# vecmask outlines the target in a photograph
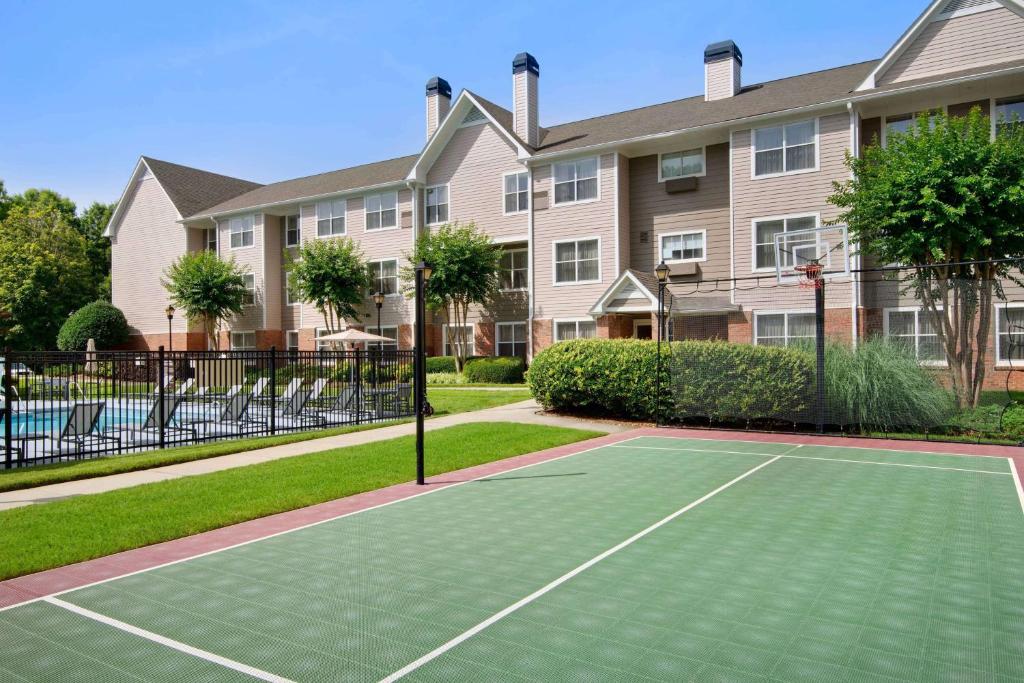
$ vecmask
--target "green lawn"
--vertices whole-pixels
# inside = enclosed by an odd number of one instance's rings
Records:
[[[164,541],[411,480],[415,477],[414,437],[408,436],[379,442],[342,448],[254,465],[0,512],[0,580]],[[474,423],[428,432],[425,440],[428,476],[595,437],[601,433],[573,429],[510,423]]]
[[[126,455],[75,462],[0,471],[0,492],[146,469],[330,436],[395,424],[409,420],[399,420],[391,422],[291,433],[268,437],[233,440]],[[490,408],[527,399],[531,396],[527,390],[502,392],[429,389],[428,397],[435,410],[434,416],[439,416]]]

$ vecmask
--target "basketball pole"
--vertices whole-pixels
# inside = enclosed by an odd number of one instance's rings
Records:
[[[816,352],[816,430],[818,434],[824,434],[826,405],[825,370],[825,279],[819,271],[815,291]]]

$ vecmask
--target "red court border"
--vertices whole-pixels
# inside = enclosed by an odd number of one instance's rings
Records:
[[[1019,447],[809,435],[803,434],[759,433],[718,430],[662,428],[651,427],[632,430],[458,470],[431,478],[425,488],[408,482],[197,534],[0,582],[0,608],[9,607],[53,594],[189,558],[407,498],[477,478],[500,474],[512,469],[542,462],[643,436],[653,436],[846,447],[935,453],[957,455],[1004,457],[1013,462],[1019,475],[1024,479],[1024,450]]]

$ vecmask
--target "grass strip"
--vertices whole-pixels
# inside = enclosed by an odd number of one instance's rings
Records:
[[[284,511],[291,510],[415,479],[414,436],[404,437],[299,456],[202,475],[193,476],[0,512],[0,580],[173,539]],[[602,433],[557,427],[511,423],[473,423],[431,431],[425,436],[427,475],[438,474],[592,438]]]

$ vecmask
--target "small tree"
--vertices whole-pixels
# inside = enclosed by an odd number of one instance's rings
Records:
[[[301,300],[312,303],[321,313],[328,332],[333,333],[339,329],[343,320],[359,318],[359,308],[371,283],[368,267],[357,244],[349,238],[308,241],[301,247],[296,258],[285,254],[286,268],[291,276],[291,292]]]
[[[208,345],[215,350],[219,350],[219,329],[222,321],[242,312],[247,289],[245,285],[244,271],[233,261],[221,261],[214,253],[205,250],[184,254],[167,269],[162,284],[169,293],[173,304],[184,310],[187,321],[201,323],[208,338]]]
[[[881,263],[896,263],[911,269],[904,282],[908,291],[914,291],[937,323],[937,334],[945,350],[954,394],[960,406],[977,406],[984,380],[994,299],[1004,296],[998,280],[1010,276],[1011,264],[1004,259],[1024,256],[1024,128],[1019,124],[1005,127],[993,141],[989,119],[976,108],[966,117],[922,116],[908,133],[887,135],[887,146],[870,145],[859,158],[846,157],[854,177],[843,183],[835,183],[830,202],[846,210],[838,219],[849,224],[851,238]]]
[[[457,223],[442,226],[420,236],[409,259],[411,265],[403,270],[403,278],[408,281],[415,277],[414,268],[421,260],[432,266],[432,274],[426,292],[426,306],[441,314],[448,330],[448,344],[455,349],[456,371],[462,372],[466,359],[467,338],[465,328],[470,306],[486,304],[498,287],[501,249],[492,243],[490,237],[477,230],[474,224],[461,225]]]
[[[57,336],[57,348],[62,351],[85,351],[89,339],[94,339],[97,349],[109,349],[124,343],[128,338],[130,331],[127,321],[122,311],[108,302],[100,300],[87,304],[70,315],[62,326]]]

